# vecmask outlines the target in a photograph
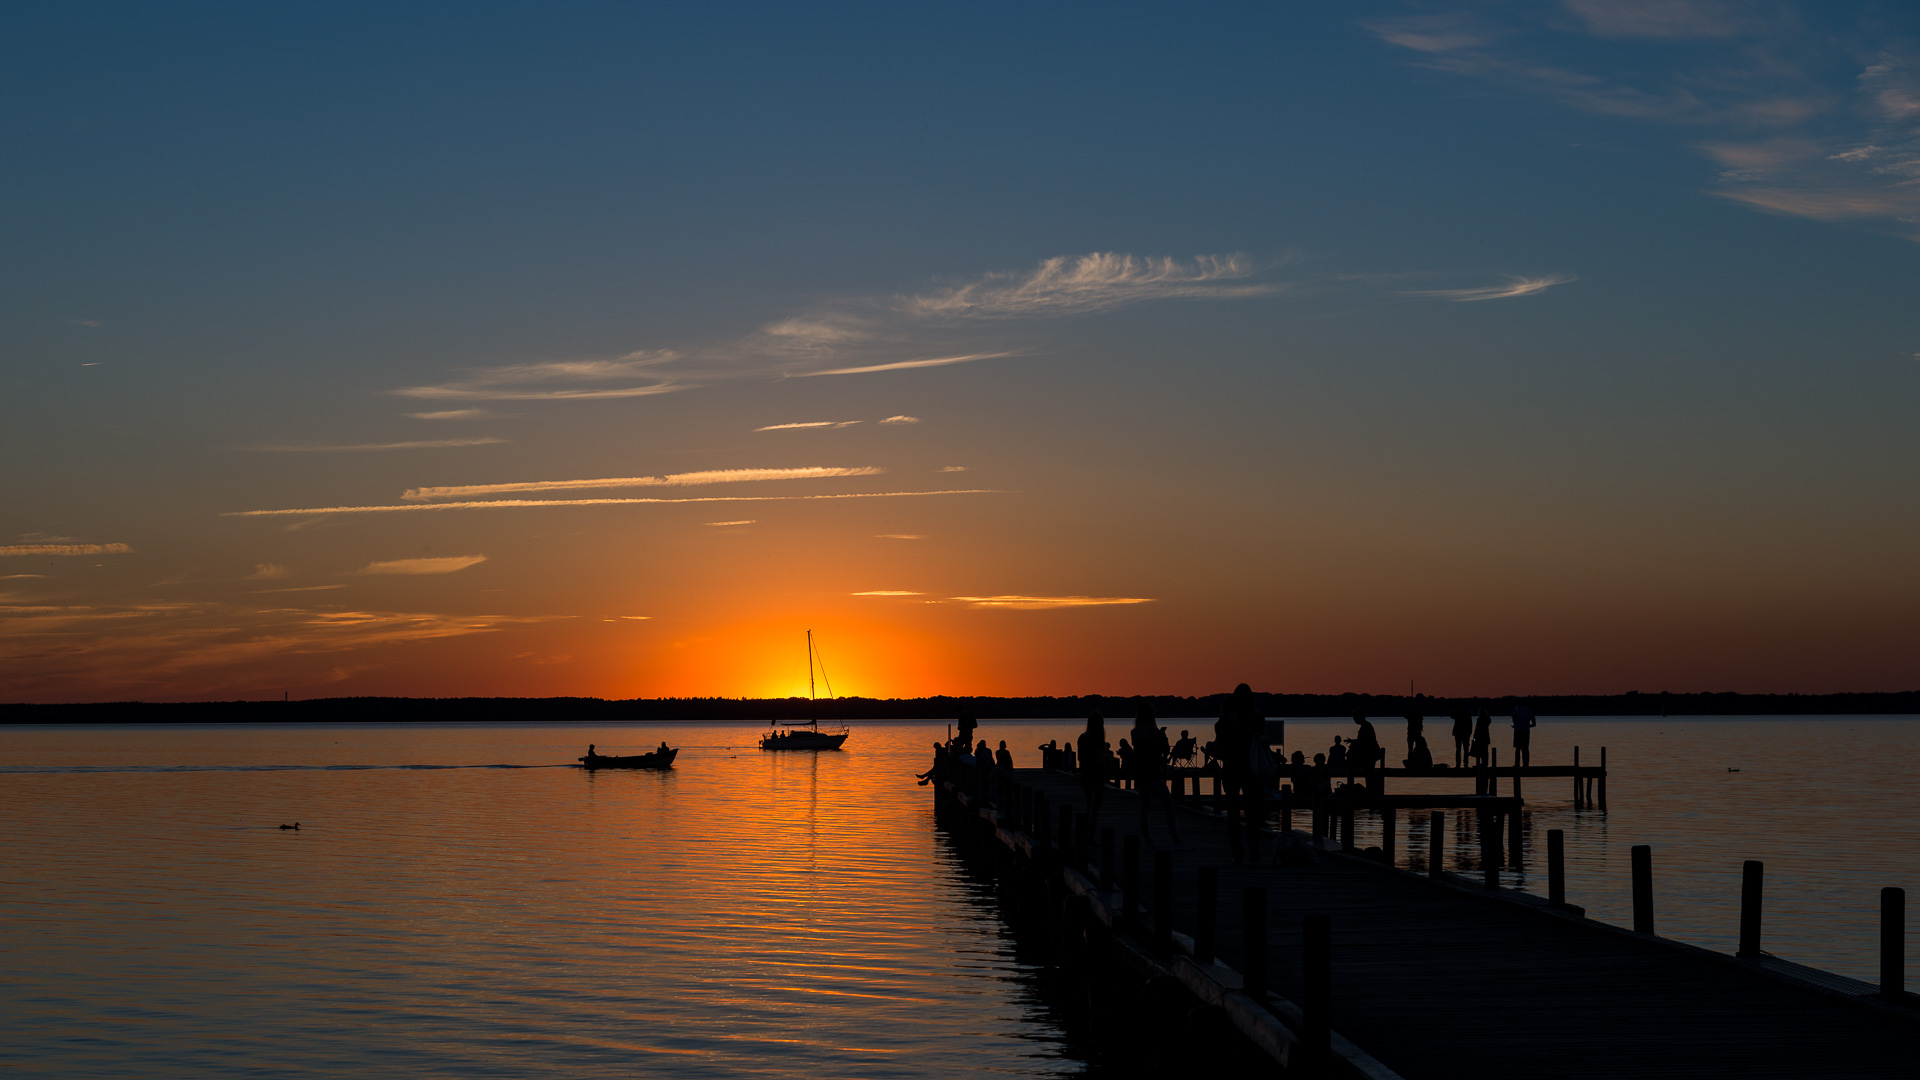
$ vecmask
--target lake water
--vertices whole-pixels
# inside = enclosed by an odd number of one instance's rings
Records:
[[[929,791],[913,784],[944,724],[858,723],[844,752],[761,753],[752,725],[0,727],[0,820],[7,858],[0,874],[0,1066],[19,1076],[736,1076],[1055,1076],[1084,1072],[999,923],[989,894],[962,871],[933,829]],[[1792,960],[1874,979],[1879,887],[1920,888],[1920,818],[1909,805],[1920,777],[1920,719],[1545,720],[1534,736],[1535,763],[1558,763],[1608,747],[1610,813],[1572,810],[1570,780],[1529,784],[1527,864],[1508,883],[1543,890],[1544,829],[1568,830],[1570,899],[1606,921],[1628,922],[1628,846],[1653,844],[1659,932],[1720,950],[1733,948],[1741,860],[1767,861],[1766,950]],[[642,751],[664,739],[684,749],[673,772],[587,772],[563,767],[594,741],[603,752]],[[1073,723],[990,722],[981,736],[1007,740],[1024,766],[1043,740],[1070,736]],[[1288,747],[1318,750],[1351,723],[1289,720]],[[1402,851],[1424,851],[1423,833],[1402,824]],[[1398,748],[1398,721],[1380,724],[1383,743]]]

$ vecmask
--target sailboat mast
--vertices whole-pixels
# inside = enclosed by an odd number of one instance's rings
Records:
[[[815,697],[815,688],[813,654],[813,648],[810,628],[806,633],[809,674],[809,696],[810,700],[809,713],[809,721],[817,723]]]

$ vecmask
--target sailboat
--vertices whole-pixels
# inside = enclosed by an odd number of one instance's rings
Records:
[[[760,748],[764,750],[822,750],[839,749],[848,738],[849,733],[843,724],[836,730],[821,730],[817,716],[817,701],[814,675],[817,655],[810,628],[806,633],[809,673],[809,719],[804,721],[771,722],[772,729],[760,738]],[[827,679],[822,659],[818,664],[822,681]],[[830,681],[826,681],[830,701],[832,697]]]

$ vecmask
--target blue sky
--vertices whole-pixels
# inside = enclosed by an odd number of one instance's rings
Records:
[[[623,6],[270,9],[56,5],[12,11],[0,50],[0,414],[9,461],[0,546],[0,642],[18,699],[379,692],[748,693],[775,685],[756,653],[811,620],[889,660],[864,675],[869,692],[1199,692],[1244,678],[1282,690],[1390,689],[1413,677],[1442,691],[1908,688],[1915,673],[1916,262],[1920,246],[1920,21],[1909,6],[1571,0],[1555,3],[1052,8],[703,8],[664,16]],[[500,495],[525,499],[859,495],[861,499],[238,514],[407,504],[406,491],[455,486]]]

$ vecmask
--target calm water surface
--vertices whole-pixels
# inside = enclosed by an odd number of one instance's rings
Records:
[[[0,1065],[21,1076],[455,1075],[724,1076],[1072,1075],[1081,1072],[980,888],[962,873],[932,828],[929,792],[913,784],[944,724],[861,724],[843,753],[760,753],[746,725],[551,726],[0,727],[0,823],[8,856],[0,875]],[[1627,848],[1653,844],[1659,932],[1725,951],[1735,938],[1741,860],[1767,861],[1767,951],[1865,979],[1875,978],[1877,893],[1882,884],[1920,890],[1919,719],[1544,720],[1533,741],[1536,764],[1561,763],[1608,746],[1610,813],[1572,810],[1570,780],[1529,784],[1526,864],[1508,883],[1543,891],[1545,828],[1568,830],[1570,899],[1606,921],[1629,922]],[[662,739],[685,748],[672,773],[587,773],[563,767],[594,741],[605,752],[647,749]],[[1029,765],[1041,740],[1067,737],[1076,725],[1047,721],[986,725]],[[1318,750],[1350,722],[1289,721],[1289,749]],[[1425,851],[1424,827],[1401,824],[1403,863]],[[1398,749],[1401,723],[1381,722],[1382,741]],[[1472,851],[1450,852],[1455,868],[1472,869]]]

